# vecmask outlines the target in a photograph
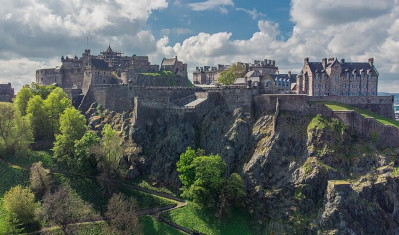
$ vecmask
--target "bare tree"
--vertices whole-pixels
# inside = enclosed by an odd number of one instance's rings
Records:
[[[32,166],[30,170],[30,186],[33,192],[37,195],[41,197],[42,196],[47,192],[50,192],[52,183],[52,180],[49,174],[49,170],[48,170],[44,168],[43,169],[42,162],[37,162],[32,165]]]
[[[52,224],[61,226],[62,230],[64,234],[68,234],[67,225],[71,223],[77,222],[82,219],[89,220],[97,217],[91,205],[87,203],[74,194],[68,186],[62,185],[57,191],[52,194],[48,194],[44,196],[43,200],[42,209],[39,214],[39,215],[43,220]]]
[[[143,234],[142,229],[140,225],[137,210],[137,204],[134,198],[125,196],[121,193],[113,195],[110,199],[108,205],[106,216],[109,220],[109,224],[113,234],[129,235],[132,234],[139,235]]]

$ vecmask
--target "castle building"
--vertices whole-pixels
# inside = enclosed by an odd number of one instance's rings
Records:
[[[246,76],[243,78],[239,78],[236,84],[244,83],[245,77],[252,77],[252,81],[256,81],[255,77],[263,76],[267,74],[274,74],[278,72],[278,67],[275,66],[275,60],[268,60],[266,59],[262,61],[258,60],[254,60],[254,63],[250,64],[251,63],[246,63],[236,62],[239,64],[245,69]],[[193,84],[216,84],[219,75],[222,71],[226,70],[231,66],[227,65],[223,65],[219,64],[218,67],[205,66],[201,67],[196,67],[196,69],[193,73]],[[249,75],[250,72],[254,72]],[[259,82],[259,78],[257,81]]]
[[[228,68],[228,66],[219,64],[217,67],[206,66],[200,67],[196,67],[196,69],[193,73],[193,83],[196,84],[212,84],[217,83],[217,80],[220,73]]]
[[[296,86],[296,94],[306,94],[310,96],[377,96],[378,78],[379,74],[375,67],[373,58],[371,58],[366,62],[346,62],[343,58],[340,62],[335,58],[331,58],[327,60],[327,58],[323,58],[321,62],[309,62],[309,58],[305,58],[303,68],[301,72],[297,77]]]
[[[176,55],[176,57],[174,58],[169,58],[171,59],[164,58],[163,61],[162,59],[161,70],[171,71],[175,73],[177,75],[183,77],[187,77],[187,64],[184,63],[178,60]]]
[[[9,84],[0,84],[0,102],[11,102],[15,95],[14,94],[14,88],[12,88],[11,83],[7,83]]]

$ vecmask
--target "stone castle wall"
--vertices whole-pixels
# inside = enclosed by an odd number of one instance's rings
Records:
[[[312,101],[319,102],[317,101],[326,102],[337,102],[352,105],[357,107],[366,109],[385,117],[393,119],[394,117],[393,106],[394,100],[393,96],[318,96],[320,97],[314,96],[309,96],[307,101]]]

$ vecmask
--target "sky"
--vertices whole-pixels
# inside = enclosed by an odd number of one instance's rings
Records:
[[[60,56],[79,56],[87,46],[93,54],[98,54],[110,45],[115,50],[123,52],[127,55],[148,55],[152,64],[161,64],[161,58],[178,56],[178,59],[188,64],[189,74],[198,66],[249,62],[266,59],[275,60],[280,73],[298,72],[302,69],[304,57],[309,57],[311,61],[320,61],[324,57],[366,62],[373,56],[375,65],[380,74],[379,91],[399,93],[399,0],[233,0],[1,0],[0,17],[0,83],[11,82],[17,91],[24,85],[35,81],[35,73],[36,69],[60,66]]]

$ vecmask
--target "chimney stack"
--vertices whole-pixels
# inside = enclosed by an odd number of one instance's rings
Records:
[[[345,59],[341,59],[341,63],[345,63]]]
[[[374,59],[373,58],[369,58],[368,61],[371,66],[373,66]]]
[[[275,60],[272,61],[272,65],[274,68],[275,64]]]
[[[327,62],[327,58],[323,58],[322,60],[322,64],[323,68],[326,68]]]
[[[308,64],[309,60],[309,58],[307,56],[304,60],[304,64]]]
[[[288,71],[288,77],[291,78],[291,71]]]

